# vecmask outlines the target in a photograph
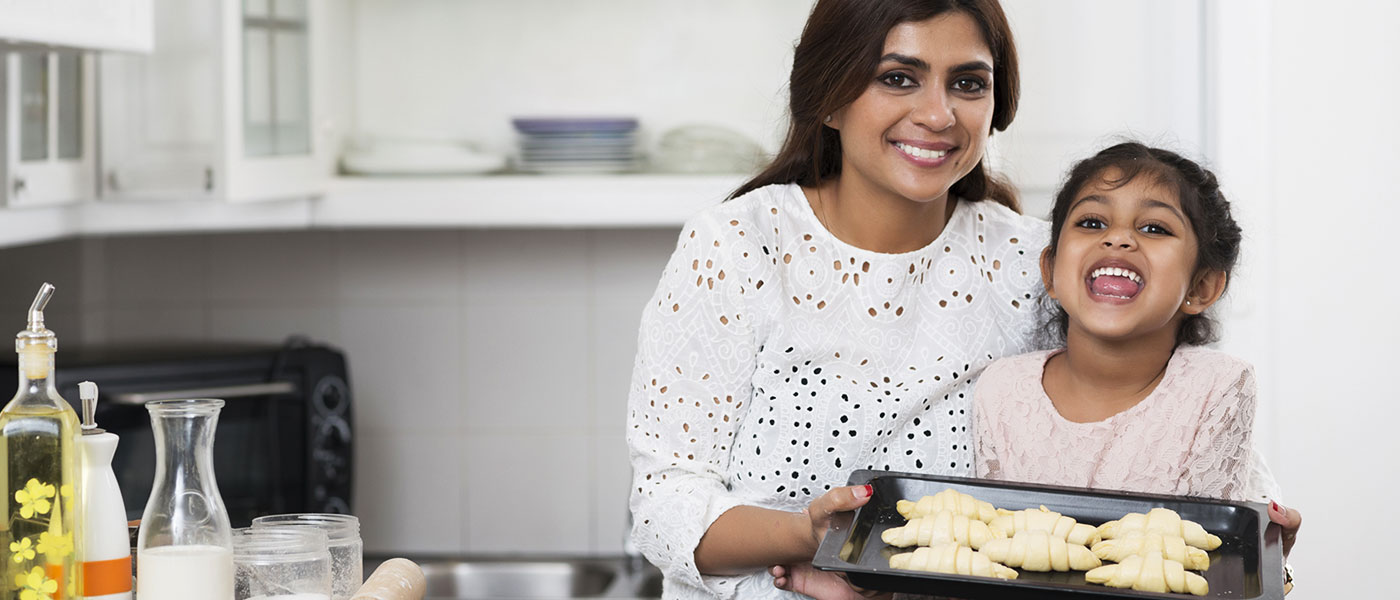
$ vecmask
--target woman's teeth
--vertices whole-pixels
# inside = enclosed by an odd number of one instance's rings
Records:
[[[1097,269],[1090,273],[1091,279],[1103,276],[1115,276],[1127,278],[1140,285],[1144,282],[1139,274],[1130,270],[1116,267],[1106,267]]]
[[[924,159],[934,159],[941,158],[947,155],[950,150],[933,150],[920,148],[906,144],[896,142],[894,145],[901,151],[913,157]]]

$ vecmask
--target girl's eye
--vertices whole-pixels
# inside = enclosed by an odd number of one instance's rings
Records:
[[[965,93],[979,93],[984,91],[987,87],[986,83],[981,78],[973,77],[962,77],[953,82],[953,89]]]
[[[1084,217],[1075,222],[1075,226],[1077,227],[1089,229],[1102,229],[1106,227],[1105,223],[1096,217]]]
[[[1150,223],[1142,226],[1138,229],[1144,233],[1160,235],[1172,235],[1172,232],[1159,224]]]
[[[900,72],[892,72],[881,76],[878,80],[887,86],[897,88],[903,88],[914,87],[918,84],[908,74]]]

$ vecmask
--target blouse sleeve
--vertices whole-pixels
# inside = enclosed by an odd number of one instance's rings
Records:
[[[1238,501],[1247,499],[1253,474],[1252,437],[1255,406],[1255,380],[1252,368],[1245,364],[1222,388],[1213,391],[1205,406],[1199,426],[1186,463],[1187,469],[1184,494],[1212,497]]]
[[[627,437],[633,474],[630,502],[633,521],[632,540],[640,551],[665,573],[668,584],[701,588],[717,598],[731,598],[740,577],[701,576],[694,563],[694,551],[710,524],[727,510],[742,503],[729,492],[728,474],[732,443],[748,409],[758,347],[753,322],[759,315],[748,312],[746,300],[756,295],[753,264],[733,260],[744,240],[730,233],[738,221],[720,220],[708,213],[696,218],[685,228],[652,298],[644,310],[629,395]]]

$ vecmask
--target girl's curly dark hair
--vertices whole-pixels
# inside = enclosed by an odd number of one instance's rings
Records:
[[[1176,153],[1135,142],[1123,142],[1107,148],[1073,166],[1056,196],[1051,216],[1051,238],[1049,244],[1049,257],[1053,259],[1064,223],[1075,198],[1086,185],[1100,181],[1115,189],[1129,183],[1141,175],[1154,176],[1159,183],[1176,193],[1198,241],[1196,271],[1215,270],[1225,273],[1227,283],[1239,256],[1242,238],[1241,229],[1232,216],[1229,203],[1221,193],[1216,176],[1195,162]],[[1214,319],[1204,313],[1189,316],[1182,321],[1176,335],[1176,344],[1201,345],[1217,341],[1219,325]],[[1042,303],[1049,312],[1050,326],[1043,331],[1053,336],[1044,345],[1063,345],[1068,329],[1068,316],[1058,304],[1049,301]],[[1111,180],[1106,177],[1110,170],[1118,170],[1119,176]]]

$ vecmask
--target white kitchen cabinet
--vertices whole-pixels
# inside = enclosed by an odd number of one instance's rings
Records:
[[[329,179],[328,140],[319,131],[318,89],[312,82],[323,61],[316,39],[321,33],[322,0],[156,0],[155,50],[147,55],[107,55],[100,58],[102,189],[104,199],[216,199],[234,202],[302,198],[321,194]]]
[[[61,47],[77,49],[149,52],[152,45],[152,0],[0,0],[0,43]]]
[[[92,57],[75,50],[53,51],[30,48],[0,54],[0,86],[3,110],[0,126],[4,145],[0,152],[0,199],[6,207],[34,207],[74,202],[95,196],[94,85]]]

